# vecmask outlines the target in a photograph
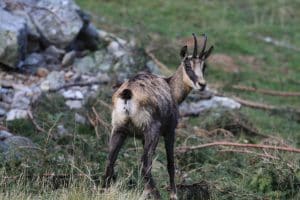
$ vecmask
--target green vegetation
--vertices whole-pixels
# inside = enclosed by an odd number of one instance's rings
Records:
[[[300,108],[300,97],[278,97],[234,90],[231,86],[237,84],[281,91],[299,91],[300,81],[300,57],[297,51],[273,45],[259,40],[256,36],[268,36],[300,48],[300,4],[299,0],[289,1],[280,0],[266,1],[261,0],[245,1],[232,0],[226,1],[219,0],[187,1],[157,0],[157,1],[141,0],[121,1],[75,0],[84,9],[91,12],[98,27],[113,31],[127,39],[136,36],[138,45],[143,48],[152,47],[157,58],[173,69],[179,64],[179,51],[181,44],[177,41],[190,36],[192,32],[199,34],[204,32],[208,35],[209,43],[215,45],[215,54],[230,56],[238,67],[238,72],[225,71],[221,68],[227,63],[210,63],[208,71],[207,82],[218,86],[218,90],[229,96],[233,95],[250,100],[285,107]],[[117,186],[107,193],[103,193],[99,188],[92,190],[102,176],[107,152],[107,143],[109,135],[109,126],[98,122],[97,126],[77,124],[74,119],[75,112],[66,108],[60,96],[54,95],[45,95],[34,107],[34,116],[40,126],[45,129],[45,133],[38,132],[29,120],[19,120],[6,124],[12,132],[29,137],[40,146],[36,158],[29,155],[19,162],[0,162],[1,170],[0,199],[137,199],[142,190],[140,171],[141,142],[131,138],[122,150],[117,163]],[[177,171],[177,184],[192,184],[202,182],[206,185],[211,199],[300,199],[300,155],[275,151],[258,152],[254,150],[250,153],[232,152],[230,148],[206,148],[176,155]],[[289,113],[276,113],[244,107],[236,113],[226,113],[222,115],[222,111],[212,111],[184,121],[185,127],[178,129],[176,146],[201,144],[218,140],[226,140],[244,143],[259,143],[275,145],[287,145],[300,148],[300,120]],[[109,104],[112,92],[109,85],[107,88],[102,88],[97,97],[90,100],[80,113],[93,119],[97,117],[91,108],[95,107],[104,122],[110,123],[110,109],[97,99]],[[168,178],[163,142],[159,143],[153,167],[153,174],[165,200],[168,196],[167,188]],[[202,129],[212,130],[216,128],[223,128],[226,123],[234,118],[243,119],[264,136],[250,134],[242,129],[235,132],[231,130],[234,135],[227,135],[222,132],[215,134],[202,133]],[[58,183],[46,177],[39,179],[40,175],[50,173],[69,175]],[[63,124],[68,133],[59,137],[58,126]],[[180,195],[184,196],[184,191],[179,190]],[[261,154],[270,156],[264,158]],[[85,176],[78,178],[78,174]],[[3,178],[17,176],[14,178]]]

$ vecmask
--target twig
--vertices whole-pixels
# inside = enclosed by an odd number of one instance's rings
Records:
[[[264,94],[275,96],[282,96],[286,97],[290,96],[294,97],[296,96],[300,96],[300,92],[289,92],[279,91],[263,89],[260,89],[252,87],[240,85],[233,85],[232,87],[235,89],[239,90],[255,92],[259,93]]]
[[[81,87],[94,85],[98,84],[102,84],[101,83],[100,81],[93,81],[91,82],[85,82],[73,83],[64,85],[60,87],[54,89],[50,89],[49,92],[56,92],[62,89],[64,89],[72,87],[79,86]]]
[[[242,99],[238,97],[231,97],[235,100],[241,104],[245,106],[246,106],[250,107],[264,110],[268,110],[284,112],[288,112],[295,113],[299,115],[300,115],[300,110],[295,108],[284,108],[272,105],[260,103],[255,102],[247,100]]]
[[[296,153],[300,153],[300,149],[288,147],[277,146],[265,145],[251,144],[247,144],[235,143],[223,141],[218,141],[220,142],[215,142],[203,144],[195,146],[185,146],[176,148],[176,151],[179,153],[185,153],[185,152],[203,148],[215,146],[229,146],[247,148],[253,148],[266,149],[270,149],[275,150],[292,152]]]
[[[225,150],[219,150],[219,152],[230,152],[239,153],[250,154],[254,154],[254,155],[262,157],[269,158],[277,160],[279,159],[278,157],[266,154],[262,154],[251,151],[245,150],[237,150],[231,149],[227,149]]]
[[[88,119],[90,123],[94,128],[96,135],[96,136],[99,140],[100,136],[100,135],[97,128],[97,124],[95,120],[93,120],[91,116],[88,114],[87,115]]]
[[[110,110],[112,110],[112,106],[100,99],[97,99],[97,103],[98,102],[102,105],[106,107]]]
[[[111,128],[110,124],[106,122],[100,117],[95,108],[96,107],[92,107],[92,110],[95,116],[96,116],[96,120],[99,122],[106,128],[107,128],[110,132]]]
[[[45,133],[47,133],[47,131],[38,125],[38,124],[35,120],[31,111],[29,110],[27,110],[27,113],[32,123],[38,131]]]
[[[168,74],[168,75],[172,74],[171,70],[169,70],[167,66],[157,59],[154,54],[149,51],[151,50],[146,49],[145,51],[146,53],[153,61],[162,71],[163,69],[163,72]]]

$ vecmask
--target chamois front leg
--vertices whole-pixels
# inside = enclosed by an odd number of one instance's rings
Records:
[[[174,155],[174,146],[175,134],[175,130],[173,129],[164,136],[165,147],[167,156],[167,167],[169,175],[170,186],[171,190],[170,199],[172,200],[176,200],[177,198],[177,194],[175,180],[175,174]]]
[[[105,173],[103,181],[103,187],[108,188],[109,186],[114,173],[114,165],[117,158],[119,152],[127,136],[125,130],[121,128],[113,128],[113,129],[109,144],[109,153],[107,161]]]
[[[159,140],[160,130],[160,126],[161,126],[160,122],[154,122],[145,130],[144,135],[145,142],[144,145],[144,152],[142,158],[142,175],[144,179],[145,183],[145,188],[144,192],[147,197],[150,193],[154,198],[155,199],[161,199],[159,191],[156,187],[156,186],[151,173],[153,156],[154,156],[155,150],[157,146]]]

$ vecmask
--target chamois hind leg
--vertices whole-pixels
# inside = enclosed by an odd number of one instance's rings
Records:
[[[153,179],[151,172],[152,166],[152,162],[155,151],[156,148],[159,140],[160,130],[160,122],[156,122],[154,123],[153,123],[145,130],[144,135],[145,142],[144,145],[144,152],[142,158],[142,175],[144,179],[145,183],[145,188],[144,193],[147,195],[152,195],[154,199],[161,199],[159,191],[156,187],[155,182]]]
[[[176,200],[177,198],[177,194],[175,180],[175,174],[174,155],[175,130],[173,129],[164,136],[165,147],[167,156],[167,167],[169,175],[170,186],[171,190],[170,199],[172,200]]]
[[[117,158],[119,152],[127,136],[125,131],[124,128],[114,128],[112,132],[112,133],[109,144],[109,155],[108,155],[106,167],[103,182],[103,187],[108,188],[110,184],[112,178],[114,174],[114,165]]]

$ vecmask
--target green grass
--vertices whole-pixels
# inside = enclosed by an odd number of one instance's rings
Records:
[[[194,0],[190,2],[165,0],[150,1],[142,0],[125,1],[119,0],[112,1],[88,0],[76,0],[79,5],[93,14],[95,23],[99,26],[114,30],[128,39],[131,35],[137,37],[140,44],[146,47],[150,45],[157,47],[154,53],[161,61],[174,68],[180,63],[178,54],[180,47],[177,41],[182,38],[190,37],[192,32],[200,34],[207,33],[210,43],[215,45],[215,52],[229,55],[233,57],[240,68],[240,74],[225,73],[214,66],[210,66],[207,79],[209,83],[219,83],[224,85],[223,91],[229,95],[234,95],[251,100],[284,107],[300,108],[300,97],[276,97],[233,90],[230,86],[234,84],[241,84],[266,89],[286,91],[299,91],[300,69],[299,65],[300,61],[299,52],[282,47],[278,47],[258,40],[254,35],[269,36],[277,40],[285,42],[299,48],[300,44],[300,13],[296,10],[300,9],[300,1],[293,1],[275,0],[271,2],[262,0],[248,1],[231,0],[227,1],[216,0],[210,1],[198,1]],[[243,109],[246,114],[250,112],[249,117],[256,121],[262,121],[265,123],[259,123],[262,132],[271,133],[275,130],[281,134],[298,140],[300,132],[298,122],[286,120],[286,115],[274,115],[264,111]],[[258,60],[258,64],[252,64],[238,61],[238,56],[253,56]],[[278,122],[275,126],[270,125],[274,120]],[[254,65],[258,65],[257,69],[253,69]]]

